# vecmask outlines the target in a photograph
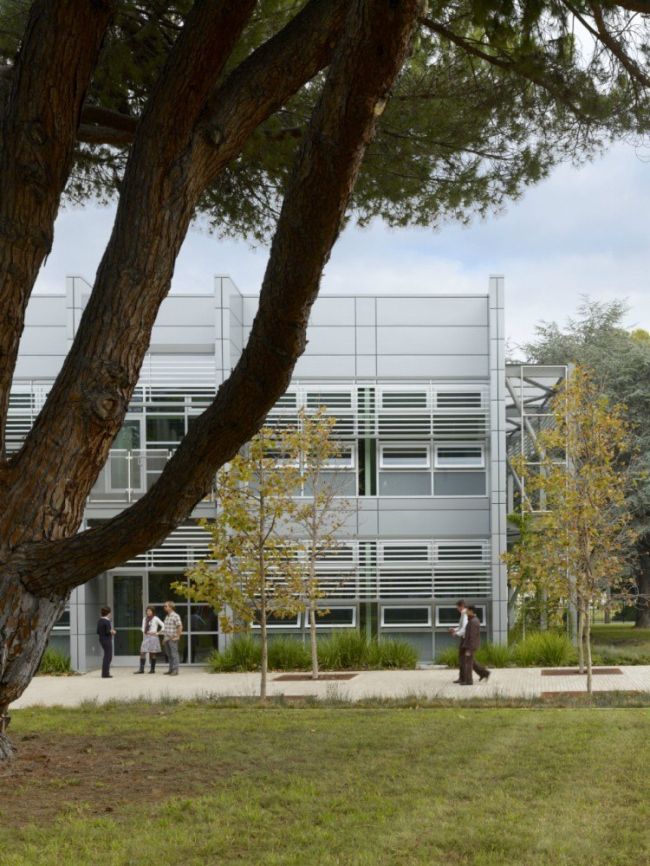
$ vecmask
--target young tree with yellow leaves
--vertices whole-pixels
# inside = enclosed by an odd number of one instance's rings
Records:
[[[265,699],[267,694],[268,650],[268,616],[287,617],[299,613],[300,603],[294,591],[300,565],[300,545],[290,534],[290,522],[297,509],[294,496],[301,483],[299,465],[289,451],[290,443],[287,433],[264,426],[242,452],[238,453],[217,475],[217,517],[212,521],[202,520],[201,524],[212,536],[209,558],[188,571],[189,586],[179,582],[175,589],[194,601],[207,603],[220,613],[222,629],[227,632],[249,630],[253,624],[259,626],[261,639],[261,673],[260,698]]]
[[[300,610],[308,614],[310,630],[310,641],[313,679],[319,678],[316,630],[316,617],[329,611],[319,607],[319,602],[326,594],[320,584],[318,568],[325,558],[335,557],[345,545],[343,530],[353,512],[351,503],[344,498],[349,473],[345,471],[348,452],[344,444],[334,437],[336,420],[322,407],[312,414],[301,410],[298,427],[286,433],[287,449],[300,464],[301,481],[307,495],[300,500],[292,516],[297,531],[301,537],[301,553],[303,568],[292,571],[291,584]]]
[[[553,400],[553,424],[539,433],[534,457],[523,454],[511,462],[523,483],[522,511],[535,513],[525,536],[506,556],[511,583],[525,590],[542,589],[575,605],[579,614],[580,668],[583,672],[583,646],[586,656],[588,692],[592,693],[592,661],[590,643],[591,609],[602,604],[607,587],[616,588],[621,595],[626,593],[626,572],[636,537],[631,514],[624,504],[629,490],[630,428],[625,419],[623,405],[611,404],[588,367],[576,367]]]

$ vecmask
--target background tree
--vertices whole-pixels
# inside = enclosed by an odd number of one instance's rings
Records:
[[[325,560],[336,561],[336,556],[345,546],[346,526],[353,513],[351,503],[344,498],[349,473],[344,469],[347,450],[344,444],[335,438],[337,420],[322,407],[312,414],[302,410],[299,415],[298,426],[287,431],[287,447],[300,467],[300,475],[306,498],[298,500],[292,518],[301,549],[300,568],[293,571],[291,577],[291,588],[300,610],[308,614],[313,679],[318,679],[317,617],[328,613],[319,604],[326,594],[321,585],[318,572]]]
[[[286,388],[305,343],[305,331],[323,269],[351,205],[363,222],[378,214],[397,224],[434,224],[447,217],[488,210],[543,176],[558,159],[578,158],[615,137],[647,130],[647,23],[645,2],[625,0],[603,7],[593,3],[436,2],[426,15],[423,0],[224,0],[7,0],[0,9],[0,332],[0,759],[12,754],[6,734],[7,708],[27,686],[72,588],[154,546],[186,518],[211,485],[215,473],[260,427],[267,412]],[[85,503],[125,417],[160,305],[169,290],[175,262],[192,219],[206,212],[217,230],[273,237],[258,313],[241,360],[206,412],[196,420],[152,490],[108,523],[79,533]],[[41,412],[20,451],[6,460],[4,442],[9,394],[29,297],[53,241],[53,227],[61,200],[95,195],[117,198],[115,222],[72,347]],[[352,195],[365,154],[384,117],[355,199]],[[593,42],[584,52],[571,32],[577,20]],[[412,62],[398,79],[412,49]]]
[[[561,597],[575,605],[579,613],[580,670],[583,664],[583,646],[586,652],[588,692],[592,693],[592,667],[590,637],[591,611],[594,606],[602,606],[605,586],[619,587],[624,592],[628,558],[636,537],[631,515],[625,504],[629,481],[621,466],[621,458],[630,450],[629,429],[622,406],[611,403],[587,368],[577,367],[553,401],[553,424],[539,433],[535,458],[524,455],[512,461],[523,483],[522,509],[534,510],[542,497],[543,509],[537,513],[525,540],[506,555],[510,580],[526,589],[547,589],[553,597]]]
[[[210,557],[187,571],[189,585],[179,581],[174,589],[194,602],[207,603],[219,614],[222,628],[225,632],[248,631],[254,625],[260,627],[261,649],[261,670],[260,697],[266,700],[268,663],[268,621],[270,616],[285,617],[297,614],[301,607],[293,589],[300,568],[300,547],[290,535],[289,522],[296,512],[296,503],[293,497],[300,485],[299,465],[292,458],[286,436],[266,426],[218,474],[216,492],[217,517],[212,521],[202,520],[200,525],[211,534]]]
[[[613,403],[620,403],[629,426],[629,436],[635,456],[626,503],[633,517],[635,530],[638,534],[635,554],[630,560],[630,571],[636,587],[634,602],[636,609],[636,628],[650,628],[650,337],[646,331],[625,329],[623,321],[628,310],[626,302],[597,303],[585,297],[574,318],[569,319],[563,327],[554,322],[543,322],[537,326],[535,340],[521,347],[527,361],[543,364],[566,364],[574,362],[592,368],[602,389]]]

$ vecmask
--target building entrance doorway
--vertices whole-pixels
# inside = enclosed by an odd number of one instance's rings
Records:
[[[134,660],[139,656],[142,639],[142,624],[144,593],[144,576],[140,574],[129,574],[113,573],[112,578],[112,594],[113,622],[116,633],[114,640],[114,653],[116,657],[129,657]]]

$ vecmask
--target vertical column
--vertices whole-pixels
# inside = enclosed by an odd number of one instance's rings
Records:
[[[490,276],[488,307],[489,329],[490,377],[490,459],[491,463],[490,516],[492,595],[492,640],[497,643],[506,643],[508,636],[507,607],[507,571],[501,557],[507,548],[506,424],[505,419],[505,332],[504,309],[504,278],[500,275]]]

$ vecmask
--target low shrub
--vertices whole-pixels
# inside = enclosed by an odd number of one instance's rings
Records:
[[[268,657],[269,668],[273,670],[305,670],[311,668],[311,656],[309,648],[299,639],[289,636],[279,636],[269,640]]]
[[[65,676],[71,675],[74,673],[72,669],[70,656],[48,647],[45,651],[39,669],[39,673],[44,675]]]
[[[391,638],[374,641],[369,643],[368,666],[379,669],[415,669],[419,659],[419,655],[416,649],[408,642]]]
[[[503,668],[507,667],[513,663],[512,652],[512,648],[506,644],[502,644],[486,643],[480,647],[476,654],[476,659],[479,663],[489,668]]]
[[[525,639],[513,645],[512,654],[515,664],[520,667],[561,667],[573,665],[577,662],[577,650],[565,634],[552,631],[545,632],[534,632],[527,635]]]
[[[240,671],[257,671],[261,664],[261,646],[259,640],[250,635],[239,635],[231,641],[226,649],[222,651],[215,650],[206,660],[209,669],[216,673]]]
[[[437,654],[436,661],[437,664],[445,665],[450,668],[458,667],[459,661],[459,654],[457,646],[447,646]]]
[[[332,670],[355,669],[362,669],[368,666],[370,649],[368,640],[365,633],[351,629],[334,631],[328,636],[318,641],[318,650],[319,664],[321,668]]]
[[[417,650],[405,641],[395,639],[369,640],[365,634],[352,630],[332,631],[329,636],[320,638],[318,642],[319,667],[324,670],[375,669],[415,669],[419,658]],[[241,635],[236,637],[223,652],[215,651],[207,659],[208,669],[215,673],[259,670],[261,663],[261,645],[257,636]],[[309,670],[311,666],[310,648],[299,639],[289,636],[279,636],[269,640],[269,670]]]

